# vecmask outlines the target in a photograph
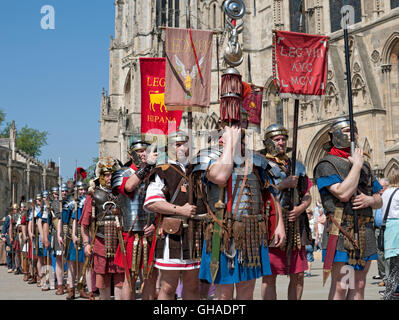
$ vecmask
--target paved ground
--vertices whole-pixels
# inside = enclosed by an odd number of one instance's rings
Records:
[[[7,273],[7,268],[4,266],[0,266],[0,300],[65,300],[65,295],[61,296],[55,295],[55,290],[44,292],[34,284],[30,285],[23,281],[23,275],[16,275]],[[316,254],[315,261],[312,266],[312,276],[305,279],[303,296],[302,300],[327,300],[330,282],[327,282],[325,287],[322,286],[322,264],[319,255]],[[372,265],[368,274],[365,295],[365,300],[380,300],[381,297],[377,291],[384,289],[378,286],[379,280],[373,280],[372,276],[377,275],[377,265],[376,261],[372,261]],[[287,300],[286,292],[288,287],[289,278],[286,276],[279,276],[277,279],[277,295],[279,300]],[[261,281],[257,281],[255,292],[255,299],[260,299],[260,287]]]

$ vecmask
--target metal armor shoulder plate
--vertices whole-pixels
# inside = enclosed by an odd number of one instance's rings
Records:
[[[200,150],[197,155],[193,160],[194,167],[192,172],[201,171],[205,171],[208,167],[211,160],[217,161],[216,160],[221,156],[223,151],[222,148],[210,147],[212,148],[208,148]]]
[[[79,208],[83,208],[86,198],[86,195],[82,196],[78,199],[78,206]]]
[[[268,167],[269,163],[265,157],[259,153],[255,152],[253,152],[253,164],[258,167],[262,168],[264,170]]]
[[[129,177],[134,174],[134,170],[132,168],[128,167],[121,168],[123,169],[118,170],[112,174],[111,184],[112,188],[111,186],[112,189],[119,187],[122,184],[123,180],[123,178]]]

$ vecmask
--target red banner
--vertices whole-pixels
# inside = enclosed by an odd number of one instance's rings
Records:
[[[182,111],[168,111],[164,102],[165,78],[165,58],[140,58],[141,88],[141,133],[165,134],[165,135],[176,130],[180,124],[182,115]]]
[[[324,36],[314,35],[284,31],[275,31],[275,54],[274,69],[277,65],[278,76],[280,95],[283,98],[291,98],[307,100],[314,97],[323,95],[326,87],[327,67],[327,45],[328,37]]]
[[[261,118],[262,105],[263,87],[259,87],[252,84],[250,85],[243,82],[243,86],[248,86],[250,91],[247,95],[244,95],[244,100],[243,98],[242,106],[249,114],[249,122],[256,125],[260,126]]]

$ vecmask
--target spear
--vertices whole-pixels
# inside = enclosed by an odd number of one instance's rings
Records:
[[[343,28],[344,34],[345,56],[346,70],[347,90],[348,96],[349,118],[350,126],[351,156],[355,155],[354,154],[355,146],[354,129],[353,108],[353,103],[351,81],[351,76],[350,63],[349,50],[348,29],[347,31],[348,21],[350,17],[349,10],[345,10],[342,14],[343,14]],[[354,209],[354,239],[357,244],[359,239],[358,220],[358,211]],[[359,248],[355,248],[356,261],[360,256],[360,252]],[[356,191],[355,195],[358,193]]]

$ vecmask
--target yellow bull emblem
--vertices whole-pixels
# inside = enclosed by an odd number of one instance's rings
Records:
[[[159,105],[159,111],[163,113],[162,108],[163,106],[164,111],[167,112],[167,109],[164,103],[164,93],[159,93],[159,91],[151,91],[149,92],[150,100],[150,110],[155,111],[154,105]]]

